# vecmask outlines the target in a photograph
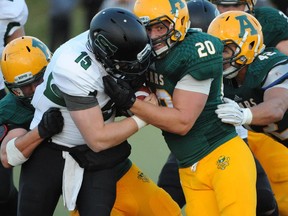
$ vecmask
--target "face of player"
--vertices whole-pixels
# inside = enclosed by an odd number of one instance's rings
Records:
[[[43,82],[43,78],[39,78],[41,79],[38,79],[31,83],[17,88],[12,88],[13,93],[17,96],[23,97],[27,97],[28,98],[33,96],[35,91],[36,87],[42,83]]]
[[[245,4],[241,4],[225,5],[219,5],[221,4],[217,5],[217,9],[219,10],[220,14],[225,12],[228,11],[244,11],[245,9]]]
[[[235,44],[228,44],[230,45],[225,45],[223,51],[223,58],[224,60],[223,66],[223,70],[225,70],[231,66],[230,61],[225,61],[226,60],[231,59],[234,54],[235,54],[236,48],[237,48]],[[237,63],[236,65],[238,65]]]
[[[160,42],[155,44],[153,42],[153,47],[155,51],[156,51],[166,46],[166,42],[165,37],[167,33],[169,30],[170,22],[166,20],[163,21],[159,23],[157,23],[146,28],[148,33],[148,34],[152,40],[152,42],[156,40]],[[163,40],[158,40],[162,38],[160,37],[163,37]]]

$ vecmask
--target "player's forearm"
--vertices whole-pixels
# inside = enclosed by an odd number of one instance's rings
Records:
[[[271,106],[269,105],[267,106],[263,104],[260,104],[256,106],[251,108],[250,109],[253,115],[251,125],[266,125],[280,121],[283,117],[285,112],[278,106],[278,107],[273,105]]]
[[[114,122],[105,124],[104,125],[101,129],[99,128],[96,130],[91,131],[83,135],[88,145],[93,151],[98,152],[102,151],[120,144],[131,136],[138,131],[138,127],[135,121],[130,117],[122,120],[118,122]]]
[[[152,125],[165,131],[181,135],[185,135],[191,128],[195,122],[195,121],[191,120],[191,121],[184,117],[187,116],[181,111],[175,108],[171,108],[158,106],[145,102],[137,100],[134,104],[133,106],[130,110],[136,115],[140,118]]]
[[[23,164],[27,160],[34,150],[43,139],[39,137],[38,130],[37,128],[28,133],[26,129],[21,128],[17,128],[8,132],[8,133],[5,137],[2,142],[1,149],[1,161],[4,167],[8,168],[12,166],[15,166]]]
[[[32,153],[35,149],[43,140],[39,135],[38,130],[39,129],[35,128],[31,131],[30,131],[23,135],[18,137],[15,141],[15,146],[19,149],[26,158],[28,158]]]

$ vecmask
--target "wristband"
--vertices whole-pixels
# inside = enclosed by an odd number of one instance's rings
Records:
[[[133,118],[137,125],[138,126],[138,130],[146,126],[147,124],[147,123],[135,115],[134,115],[130,118]]]
[[[244,124],[248,124],[248,125],[252,122],[253,116],[253,115],[250,109],[248,108],[244,108],[243,110],[242,108],[243,116],[243,120],[242,125]]]
[[[18,138],[16,137],[7,142],[6,149],[7,158],[8,162],[11,166],[15,166],[20,165],[27,161],[28,159],[29,158],[25,158],[21,151],[15,146],[15,140]]]

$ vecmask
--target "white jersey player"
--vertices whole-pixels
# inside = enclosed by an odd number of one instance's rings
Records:
[[[57,89],[66,94],[75,96],[76,97],[88,97],[93,98],[96,96],[95,104],[97,100],[101,109],[109,102],[110,98],[104,92],[102,77],[108,75],[101,63],[96,60],[94,54],[89,51],[86,46],[86,42],[88,37],[88,30],[63,45],[54,53],[52,62],[48,66],[44,76],[44,82],[37,88],[32,101],[33,106],[36,108],[34,118],[31,124],[31,128],[34,128],[40,121],[44,112],[50,107],[59,107],[65,120],[64,127],[62,133],[52,137],[54,143],[66,146],[82,145],[86,143],[66,108],[78,110],[76,103],[71,105],[76,106],[71,108],[69,104],[65,104],[64,100],[57,96]],[[104,113],[109,114],[105,120],[106,123],[114,120],[115,113],[110,106],[107,110],[102,110]]]
[[[104,86],[102,78],[113,77],[125,83],[139,76],[143,76],[150,64],[150,56],[152,52],[151,43],[144,26],[132,12],[119,8],[108,8],[96,14],[91,22],[89,31],[83,33],[68,41],[57,49],[46,69],[43,83],[36,88],[32,103],[36,109],[34,117],[30,127],[34,129],[24,135],[31,144],[33,132],[44,112],[51,107],[59,107],[64,119],[64,127],[61,133],[43,141],[34,151],[30,158],[21,167],[19,202],[19,215],[35,215],[52,216],[61,193],[67,210],[77,210],[81,216],[88,216],[92,215],[105,216],[111,215],[112,208],[118,213],[114,215],[129,215],[134,211],[141,215],[160,215],[175,216],[181,214],[181,210],[166,192],[158,187],[143,174],[128,158],[131,148],[126,139],[146,125],[139,117],[133,116],[114,122],[115,110],[114,105],[104,91]],[[157,106],[158,102],[155,95],[149,95],[146,99],[155,98],[151,103]],[[16,145],[21,145],[21,139],[16,138]],[[166,205],[158,205],[162,202]],[[135,101],[136,97],[132,91]]]

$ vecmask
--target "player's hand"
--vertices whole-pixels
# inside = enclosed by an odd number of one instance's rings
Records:
[[[47,138],[52,137],[52,136],[61,132],[63,128],[64,124],[64,120],[59,108],[50,108],[44,113],[40,122],[38,125],[38,129],[40,137],[44,139]]]
[[[119,79],[118,78],[117,82],[110,76],[108,75],[103,77],[104,90],[105,92],[112,100],[119,109],[128,110],[132,107],[136,99],[135,92],[128,83],[123,80]]]
[[[239,126],[245,124],[250,124],[252,120],[253,116],[251,110],[248,108],[242,108],[234,101],[228,98],[224,98],[223,101],[226,103],[217,106],[216,113],[221,120],[222,122],[235,125],[235,126]]]
[[[155,94],[154,93],[150,93],[149,95],[145,97],[144,101],[148,102],[157,106],[159,106],[159,102]]]

